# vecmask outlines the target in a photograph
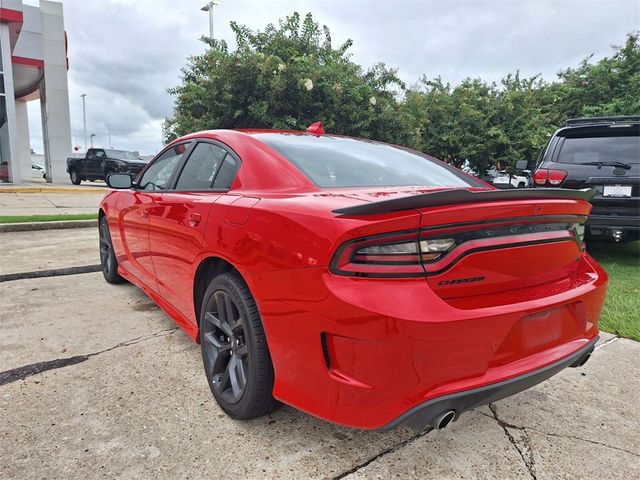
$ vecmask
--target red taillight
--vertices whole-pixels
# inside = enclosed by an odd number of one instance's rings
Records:
[[[560,184],[563,182],[567,175],[567,171],[555,170],[549,170],[548,175],[548,183],[555,186]]]
[[[534,183],[541,186],[545,185],[548,177],[548,170],[546,169],[539,169],[534,172],[533,177]]]
[[[533,179],[535,184],[541,186],[550,185],[555,186],[559,185],[563,182],[567,175],[567,171],[548,169],[544,169],[540,168],[533,173]]]
[[[398,233],[383,237],[366,238],[344,244],[336,254],[332,262],[332,269],[334,273],[358,276],[415,276],[424,275],[424,271],[420,262],[417,250],[417,231]]]
[[[348,243],[342,246],[332,261],[332,269],[333,273],[362,276],[397,277],[411,277],[424,275],[423,264],[435,261],[439,259],[455,246],[455,240],[451,238],[425,239],[418,238],[418,232],[406,232],[380,238],[363,239]]]

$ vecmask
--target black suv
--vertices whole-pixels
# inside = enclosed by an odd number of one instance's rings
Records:
[[[638,240],[640,236],[640,116],[624,116],[620,117],[603,117],[570,119],[554,134],[545,148],[541,153],[533,177],[533,187],[557,187],[574,189],[593,188],[598,192],[592,201],[593,209],[587,223],[587,234],[594,239],[612,239],[616,242]]]

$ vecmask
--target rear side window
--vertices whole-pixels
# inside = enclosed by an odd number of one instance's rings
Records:
[[[440,186],[465,187],[482,185],[457,170],[420,153],[386,144],[363,140],[342,137],[265,133],[254,136],[283,155],[314,183],[321,188],[340,187],[405,186]]]
[[[568,131],[562,143],[556,161],[562,163],[581,164],[595,162],[610,162],[615,161],[628,164],[640,163],[640,128],[628,127],[618,127],[592,132]]]
[[[227,154],[215,178],[214,184],[214,188],[223,189],[229,189],[234,181],[238,165],[237,161],[231,156],[232,155]]]
[[[214,181],[215,176],[227,153],[224,149],[216,145],[209,143],[198,143],[188,159],[179,177],[175,188],[179,190],[202,190],[211,188]]]

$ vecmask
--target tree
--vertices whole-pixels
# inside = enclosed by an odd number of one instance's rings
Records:
[[[615,53],[610,57],[606,57],[594,64],[590,64],[591,57],[587,57],[577,68],[568,68],[558,74],[559,81],[553,87],[558,114],[563,117],[572,117],[606,115],[636,115],[640,113],[640,32],[636,32],[627,34],[627,39],[623,47],[613,47]]]
[[[539,77],[521,78],[520,73],[508,74],[498,83],[488,83],[480,78],[466,79],[456,86],[424,77],[408,90],[393,70],[381,63],[366,71],[352,61],[348,52],[353,43],[349,40],[337,48],[333,48],[329,29],[315,23],[310,13],[302,20],[296,12],[275,26],[269,23],[263,32],[231,22],[238,46],[231,52],[225,42],[202,38],[210,46],[205,53],[191,58],[183,71],[182,84],[169,90],[176,98],[174,115],[164,122],[164,136],[167,141],[194,131],[217,128],[269,128],[302,130],[320,119],[328,132],[375,139],[407,146],[430,153],[458,166],[467,160],[479,174],[498,164],[509,169],[519,160],[527,159],[531,166],[551,135],[567,118],[579,116],[640,114],[640,33],[629,33],[624,47],[614,47],[614,54],[593,64],[588,56],[578,67],[561,70],[556,81],[546,82]]]
[[[394,114],[397,94],[404,86],[393,71],[380,64],[365,72],[351,60],[347,52],[353,43],[349,40],[337,48],[333,48],[329,28],[320,26],[308,13],[301,23],[299,13],[294,13],[276,26],[269,24],[264,31],[253,31],[232,21],[231,25],[236,37],[237,48],[231,52],[224,41],[204,39],[210,47],[203,55],[192,57],[183,71],[182,85],[169,90],[176,98],[175,115],[165,122],[165,138],[169,140],[192,131],[216,128],[257,128],[302,129],[321,119],[329,132],[384,138],[387,131],[395,131],[400,127]]]

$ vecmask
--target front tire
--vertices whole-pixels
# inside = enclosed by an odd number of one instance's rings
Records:
[[[123,283],[126,280],[117,273],[118,265],[113,246],[106,217],[105,215],[100,219],[99,226],[99,234],[100,256],[103,276],[108,283],[113,284]]]
[[[78,173],[77,170],[73,169],[72,169],[70,173],[70,177],[72,184],[77,185],[79,185],[81,182],[81,178]]]
[[[232,418],[240,420],[252,419],[271,413],[282,405],[272,395],[274,372],[262,323],[254,300],[246,284],[239,274],[228,272],[215,277],[208,286],[203,299],[200,320],[200,339],[203,362],[207,379],[214,397],[224,412]]]

